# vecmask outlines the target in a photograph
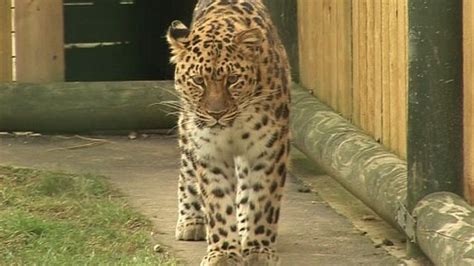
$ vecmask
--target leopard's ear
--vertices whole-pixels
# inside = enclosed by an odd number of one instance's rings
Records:
[[[236,34],[234,38],[234,43],[238,46],[242,48],[246,53],[246,54],[254,56],[258,53],[260,47],[263,41],[263,37],[262,33],[259,29],[255,28],[251,28],[253,29],[244,30]]]
[[[187,46],[189,43],[189,37],[190,31],[186,25],[184,25],[180,20],[174,20],[171,24],[167,32],[167,40],[169,44],[172,56],[170,60],[173,64],[180,60],[186,51]]]

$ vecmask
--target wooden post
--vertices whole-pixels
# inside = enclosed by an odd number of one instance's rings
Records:
[[[11,33],[12,29],[11,20],[11,0],[0,0],[0,81],[12,81],[12,44]]]
[[[467,201],[474,206],[474,91],[473,93],[474,87],[474,2],[469,0],[464,1],[463,13],[464,37],[464,195]]]
[[[447,191],[462,195],[463,158],[462,149],[462,57],[462,0],[438,1],[428,1],[410,0],[408,4],[409,36],[409,53],[408,130],[408,183],[407,204],[410,212],[422,198],[431,193],[439,191]]]
[[[64,58],[63,7],[62,0],[22,0],[15,2],[16,52],[16,66],[17,80],[23,82],[45,82],[60,81],[64,80]]]

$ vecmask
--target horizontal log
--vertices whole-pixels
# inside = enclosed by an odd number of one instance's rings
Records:
[[[406,162],[400,159],[395,155],[390,153],[370,136],[361,132],[358,128],[351,124],[302,88],[295,86],[292,91],[291,128],[294,144],[310,158],[319,163],[329,174],[335,178],[346,188],[394,226],[399,226],[395,221],[396,214],[401,202],[406,202]]]
[[[428,257],[437,265],[474,265],[474,208],[457,195],[445,192],[433,193],[419,201],[413,213],[414,223],[398,224],[401,215],[410,216],[406,211],[407,181],[407,167],[406,162],[389,152],[377,142],[354,126],[299,86],[295,86],[292,91],[291,128],[294,143],[296,147],[321,166],[335,179],[387,221],[414,239]]]
[[[422,199],[417,205],[414,210],[414,215],[417,219],[416,230],[416,236],[417,242],[427,256],[437,265],[452,265],[463,266],[474,265],[474,211],[472,207],[460,197],[455,194],[447,192],[437,192],[429,195]]]
[[[176,123],[176,118],[168,114],[170,110],[159,104],[164,101],[175,100],[173,83],[169,81],[135,81],[131,82],[74,82],[43,84],[9,83],[0,83],[0,131],[32,131],[44,133],[77,133],[107,130],[125,130],[158,129],[172,128]]]

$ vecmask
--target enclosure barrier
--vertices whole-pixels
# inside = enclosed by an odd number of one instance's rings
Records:
[[[445,192],[433,193],[419,201],[414,210],[413,217],[406,209],[407,186],[407,167],[406,162],[387,151],[383,147],[299,86],[295,86],[292,91],[291,130],[295,146],[313,160],[319,163],[329,174],[387,221],[407,234],[411,241],[415,241],[432,261],[437,265],[474,265],[474,209],[461,198],[454,194]]]
[[[57,132],[64,133],[87,132],[100,130],[147,129],[170,129],[176,124],[176,119],[166,113],[170,111],[161,104],[169,100],[175,100],[173,83],[165,81],[134,81],[132,82],[75,82],[42,84],[0,83],[0,131],[34,131],[44,133],[52,133]]]

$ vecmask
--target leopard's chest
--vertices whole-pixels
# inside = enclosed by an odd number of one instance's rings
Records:
[[[200,157],[207,157],[211,156],[217,158],[232,161],[237,157],[244,157],[250,160],[255,160],[265,149],[265,145],[272,129],[264,127],[256,129],[255,126],[261,115],[254,115],[254,119],[236,121],[233,126],[219,129],[207,128],[202,129],[195,132],[194,138],[196,142],[196,154]]]

